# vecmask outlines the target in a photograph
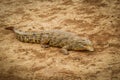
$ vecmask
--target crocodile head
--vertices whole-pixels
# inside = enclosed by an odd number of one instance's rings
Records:
[[[85,38],[80,38],[76,40],[74,46],[74,50],[83,50],[94,51],[94,48],[92,43],[89,39]]]

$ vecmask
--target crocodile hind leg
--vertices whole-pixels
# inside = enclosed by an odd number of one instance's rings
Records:
[[[41,47],[44,48],[48,48],[51,47],[47,44],[42,44]]]
[[[45,34],[46,35],[42,35],[41,38],[41,47],[44,48],[49,48],[50,47],[48,43],[49,41],[49,36]]]

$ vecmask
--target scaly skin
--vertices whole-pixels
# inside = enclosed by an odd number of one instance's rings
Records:
[[[16,35],[17,39],[23,42],[34,43],[41,43],[42,47],[50,47],[48,46],[60,47],[62,48],[61,52],[65,54],[68,54],[68,50],[85,50],[94,51],[94,49],[92,43],[89,39],[85,38],[82,38],[75,34],[68,32],[67,32],[60,30],[50,30],[38,32],[26,32],[18,30],[14,28],[13,29],[13,30]]]

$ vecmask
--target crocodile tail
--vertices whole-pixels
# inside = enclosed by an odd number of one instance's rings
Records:
[[[20,35],[25,34],[25,32],[17,29],[12,26],[4,28],[7,30],[10,30],[14,32],[15,33]]]
[[[10,26],[11,27],[7,27],[4,29],[14,31],[14,27]]]

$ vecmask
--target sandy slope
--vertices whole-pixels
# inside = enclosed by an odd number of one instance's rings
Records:
[[[0,0],[0,80],[120,80],[120,0],[65,0],[54,0],[56,1],[50,0]],[[36,44],[24,43],[17,40],[16,39],[14,34],[10,31],[5,30],[4,28],[9,26],[20,27],[22,30],[27,31],[25,30],[34,31],[38,31],[50,29],[59,29],[72,32],[89,38],[93,41],[95,49],[95,51],[94,52],[82,51],[77,52],[75,51],[70,51],[70,55],[64,55],[59,52],[60,48],[53,48],[53,47],[46,49],[41,48],[40,44]]]

